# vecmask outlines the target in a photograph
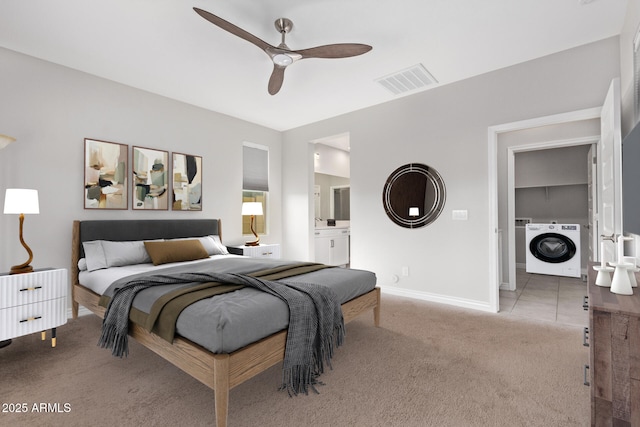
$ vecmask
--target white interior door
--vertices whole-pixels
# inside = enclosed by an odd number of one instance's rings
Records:
[[[597,144],[592,144],[587,156],[587,170],[588,176],[587,180],[588,186],[588,209],[589,227],[588,231],[589,253],[588,259],[591,263],[599,260],[599,250],[598,221],[597,190],[598,186],[596,185],[597,175]]]
[[[599,259],[598,248],[598,208],[597,204],[598,196],[596,192],[597,185],[594,185],[594,180],[598,175],[596,170],[597,160],[596,154],[597,146],[592,144],[587,155],[587,195],[589,226],[589,262],[596,261]]]
[[[620,101],[620,82],[617,78],[612,80],[611,84],[603,105],[601,115],[601,139],[599,144],[598,197],[598,236],[609,236],[622,234],[622,171]],[[607,261],[615,259],[615,244],[604,244],[604,256]]]

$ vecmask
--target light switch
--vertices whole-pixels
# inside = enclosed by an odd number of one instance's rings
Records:
[[[467,220],[468,218],[468,211],[466,210],[453,210],[452,213],[452,219],[455,220]]]

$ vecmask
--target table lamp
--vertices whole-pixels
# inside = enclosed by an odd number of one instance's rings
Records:
[[[38,194],[37,190],[25,189],[6,189],[4,208],[4,214],[19,214],[19,238],[21,243],[28,253],[29,257],[25,263],[11,267],[10,274],[15,274],[31,272],[33,268],[30,264],[33,258],[33,254],[31,250],[24,240],[23,235],[24,214],[39,214],[39,209]]]
[[[250,226],[251,230],[255,237],[255,240],[245,242],[245,246],[258,246],[260,240],[256,232],[254,227],[254,223],[255,215],[263,215],[262,204],[261,202],[244,202],[242,205],[242,216],[251,215],[251,221]]]

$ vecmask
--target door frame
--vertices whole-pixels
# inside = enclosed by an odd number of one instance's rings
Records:
[[[335,189],[350,188],[350,184],[345,184],[347,185],[343,185],[331,186],[329,187],[330,195],[330,205],[329,209],[330,215],[331,218],[335,219],[335,196],[334,191]]]
[[[516,288],[516,255],[515,232],[515,154],[523,152],[586,145],[598,144],[599,139],[599,135],[590,135],[590,136],[568,139],[555,140],[537,143],[527,144],[507,147],[508,152],[507,157],[507,207],[508,262],[509,276],[507,281],[500,284],[500,289],[514,291]]]
[[[491,310],[495,312],[499,312],[500,268],[499,262],[503,253],[498,253],[500,232],[498,218],[499,211],[498,206],[498,136],[503,133],[550,125],[553,125],[600,118],[602,107],[594,107],[570,112],[496,125],[488,127],[488,156],[489,212],[489,225],[488,229],[489,247],[489,279],[491,284],[490,288],[489,303]],[[515,249],[513,249],[513,260],[509,254],[509,283],[514,282],[515,290]],[[510,239],[512,235],[514,240],[510,246],[515,247],[515,209],[513,218],[509,219],[508,227]],[[513,261],[513,276],[511,265]]]

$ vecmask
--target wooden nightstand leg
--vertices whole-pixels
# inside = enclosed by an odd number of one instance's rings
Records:
[[[51,343],[52,347],[56,347],[56,328],[52,328],[52,334]]]
[[[43,340],[43,342],[46,338],[46,331],[42,331],[41,334],[41,340]]]

